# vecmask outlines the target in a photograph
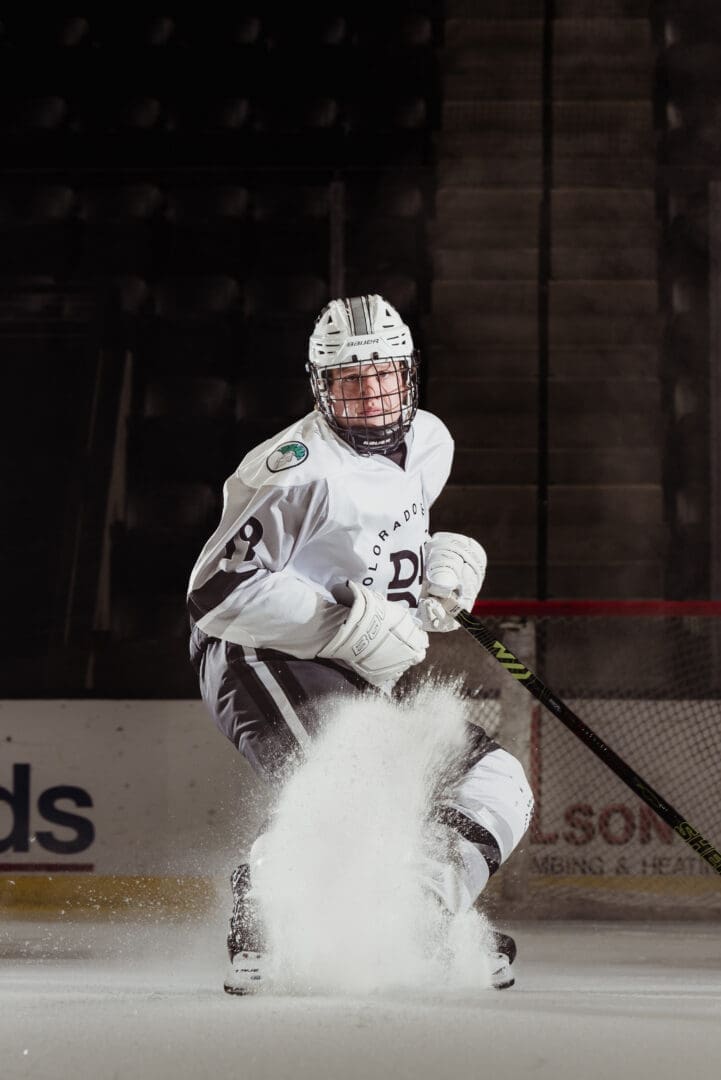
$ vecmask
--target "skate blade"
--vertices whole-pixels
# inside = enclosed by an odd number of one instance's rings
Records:
[[[256,988],[239,987],[226,983],[224,985],[224,991],[228,994],[236,996],[251,996],[255,993],[258,993]]]
[[[224,981],[224,989],[226,993],[240,996],[256,994],[262,987],[262,954],[250,953],[243,953],[235,957],[231,965],[230,973]]]

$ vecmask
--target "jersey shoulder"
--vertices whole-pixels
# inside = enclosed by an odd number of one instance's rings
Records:
[[[451,473],[454,454],[454,441],[447,427],[436,415],[420,409],[414,421],[413,440],[410,456],[410,468],[416,469],[420,472],[428,505],[432,505],[441,493]]]
[[[289,488],[326,480],[342,471],[347,457],[345,445],[335,437],[317,412],[313,411],[251,450],[241,462],[234,475],[250,488]]]
[[[452,456],[454,448],[454,441],[449,430],[443,421],[433,413],[425,410],[419,409],[414,420],[414,437],[426,450],[444,450]]]

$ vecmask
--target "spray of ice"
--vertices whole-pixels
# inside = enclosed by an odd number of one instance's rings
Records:
[[[312,744],[305,761],[284,785],[263,843],[263,856],[254,870],[254,891],[265,924],[273,986],[285,992],[367,993],[397,989],[481,989],[489,986],[488,921],[475,909],[454,919],[450,927],[438,903],[423,885],[421,872],[429,859],[443,857],[442,844],[448,841],[430,820],[435,796],[447,785],[462,751],[466,729],[464,702],[455,685],[431,682],[397,703],[379,697],[332,701],[322,735]]]

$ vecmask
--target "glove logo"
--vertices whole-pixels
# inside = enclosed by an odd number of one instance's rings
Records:
[[[266,463],[269,471],[276,473],[300,465],[308,458],[309,452],[306,446],[300,442],[290,442],[282,445],[275,449],[269,456]]]
[[[356,656],[360,655],[376,637],[380,631],[383,617],[379,612],[373,618],[368,628],[352,646],[352,653]]]

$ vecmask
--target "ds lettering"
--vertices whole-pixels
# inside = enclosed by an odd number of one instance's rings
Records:
[[[82,808],[93,806],[92,797],[82,788],[69,785],[57,785],[42,791],[37,800],[38,813],[45,822],[74,831],[75,837],[68,839],[58,838],[52,830],[38,830],[35,834],[37,843],[47,851],[62,855],[76,854],[90,847],[95,837],[94,824],[87,818],[67,811],[56,805],[63,800]],[[0,803],[7,803],[11,814],[10,832],[0,838],[0,851],[28,852],[30,848],[31,788],[31,766],[27,764],[16,764],[13,769],[12,789],[0,785]]]

